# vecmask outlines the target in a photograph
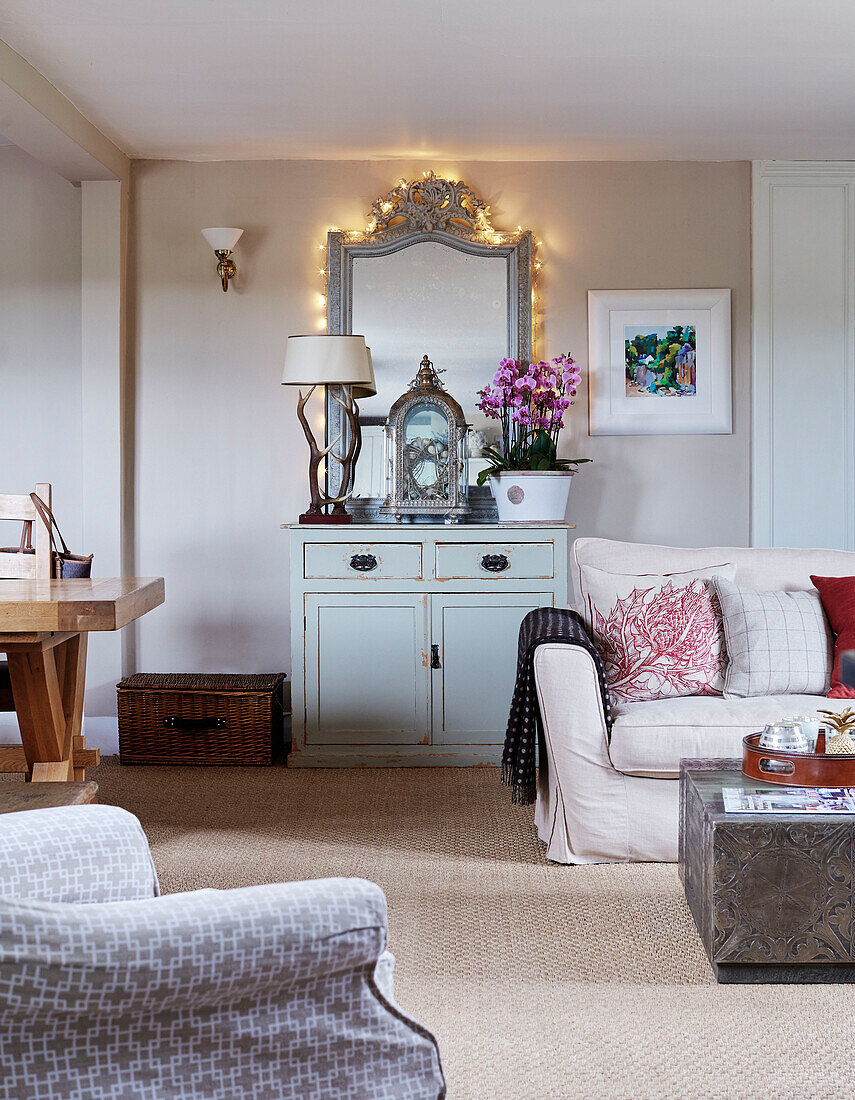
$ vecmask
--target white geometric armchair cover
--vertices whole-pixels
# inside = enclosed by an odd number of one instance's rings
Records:
[[[238,1100],[439,1100],[446,1092],[435,1038],[398,1008],[392,997],[385,897],[379,887],[360,879],[331,879],[160,896],[146,839],[135,816],[114,807],[93,805],[0,814],[0,1099],[5,1100]]]

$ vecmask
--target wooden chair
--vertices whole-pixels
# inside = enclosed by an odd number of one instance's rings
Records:
[[[0,579],[34,578],[50,579],[51,574],[51,553],[50,534],[32,502],[29,494],[15,495],[0,493],[0,519],[30,523],[32,527],[32,539],[36,554],[7,553],[0,550]],[[35,493],[51,508],[51,486],[48,482],[35,485]],[[0,541],[7,542],[1,535]]]
[[[0,519],[30,524],[30,532],[35,554],[10,553],[0,550],[0,579],[51,578],[51,550],[49,534],[29,495],[0,494]],[[8,663],[0,660],[0,711],[14,711]],[[38,483],[34,490],[51,508],[51,486],[47,483]],[[8,541],[0,533],[3,543]]]
[[[0,519],[31,523],[33,554],[0,551],[0,579],[50,579],[52,574],[50,532],[34,506],[29,494],[16,495],[0,493]],[[83,780],[85,766],[95,766],[99,761],[99,750],[88,750],[80,727],[82,715],[68,716],[73,725],[74,779]],[[18,772],[30,770],[21,748],[14,746],[0,746],[0,772]],[[14,711],[15,709],[8,663],[0,659],[0,711]],[[35,487],[36,494],[51,508],[51,484],[39,482]],[[0,535],[0,541],[7,546],[10,541]]]

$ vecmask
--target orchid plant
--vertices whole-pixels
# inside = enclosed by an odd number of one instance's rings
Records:
[[[478,474],[478,486],[483,485],[488,478],[506,471],[570,471],[590,459],[558,459],[557,454],[557,440],[564,423],[564,413],[574,403],[581,372],[572,356],[565,354],[551,360],[528,364],[515,359],[503,359],[491,383],[480,392],[477,407],[490,418],[500,420],[502,427],[502,450],[489,446],[483,449],[481,456],[490,460],[492,465]]]

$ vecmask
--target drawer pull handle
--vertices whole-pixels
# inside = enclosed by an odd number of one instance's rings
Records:
[[[372,554],[354,554],[350,560],[350,567],[361,572],[368,572],[373,570],[378,566],[377,558]]]
[[[431,669],[441,669],[441,664],[439,654],[439,645],[434,643],[431,647]]]
[[[487,554],[482,557],[481,562],[482,568],[490,572],[499,573],[509,568],[510,563],[508,557],[504,554]]]
[[[226,719],[222,717],[185,718],[174,716],[164,718],[163,723],[165,728],[200,731],[226,728]]]

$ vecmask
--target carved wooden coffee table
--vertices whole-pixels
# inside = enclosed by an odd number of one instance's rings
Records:
[[[721,792],[723,787],[752,788],[767,786],[743,776],[740,760],[682,760],[680,783],[680,873],[686,897],[717,980],[722,983],[802,983],[855,981],[855,948],[853,944],[853,845],[855,841],[855,816],[784,814],[725,814]]]

